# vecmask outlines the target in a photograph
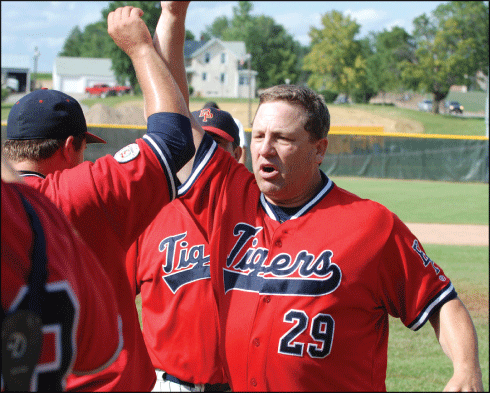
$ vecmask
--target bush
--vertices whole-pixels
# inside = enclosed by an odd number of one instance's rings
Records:
[[[189,94],[191,97],[194,91],[194,88],[191,86],[189,86]]]
[[[324,97],[326,103],[333,103],[337,97],[339,93],[332,91],[326,90],[324,90],[318,93]]]
[[[2,88],[1,91],[1,101],[3,102],[10,94],[10,89]]]
[[[375,96],[378,93],[371,89],[367,89],[365,90],[356,90],[351,93],[351,97],[355,103],[368,103],[371,98]]]

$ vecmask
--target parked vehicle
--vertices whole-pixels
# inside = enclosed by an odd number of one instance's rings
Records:
[[[427,99],[418,103],[418,107],[420,111],[425,111],[427,112],[432,111],[433,103],[432,105],[432,100]]]
[[[464,109],[464,108],[459,102],[455,101],[446,101],[445,104],[446,111],[451,114],[462,114]]]
[[[91,96],[99,96],[102,98],[109,96],[113,96],[117,95],[120,96],[130,92],[130,87],[117,85],[118,86],[110,86],[106,84],[96,84],[92,87],[88,87],[84,90]]]
[[[340,94],[335,100],[333,103],[336,104],[347,104],[349,103],[349,99],[346,95]]]

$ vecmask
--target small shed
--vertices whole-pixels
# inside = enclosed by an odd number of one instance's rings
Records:
[[[53,67],[53,89],[61,91],[68,94],[79,93],[85,93],[85,88],[101,83],[107,84],[111,86],[117,85],[117,80],[114,71],[111,69],[112,65],[112,60],[108,58],[92,58],[70,57],[56,57]]]
[[[9,87],[16,92],[30,92],[30,79],[31,67],[33,59],[26,55],[18,55],[1,53],[1,84],[2,88]]]

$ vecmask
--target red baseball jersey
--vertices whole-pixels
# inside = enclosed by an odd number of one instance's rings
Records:
[[[93,374],[109,366],[118,357],[123,344],[121,320],[118,314],[114,291],[111,285],[107,285],[108,278],[92,252],[75,232],[64,216],[46,197],[27,185],[11,183],[1,182],[1,294],[2,308],[6,313],[21,309],[27,309],[28,293],[27,279],[31,271],[34,236],[30,221],[22,203],[20,195],[30,204],[39,220],[45,240],[47,278],[45,286],[45,296],[41,306],[43,341],[41,356],[35,369],[31,383],[31,391],[64,390],[67,376],[70,372],[80,375]]]
[[[143,330],[143,334],[150,357],[155,368],[161,369],[183,381],[199,384],[212,383],[224,383],[223,369],[219,358],[218,341],[218,332],[219,328],[216,302],[213,295],[210,275],[208,243],[201,226],[187,211],[177,199],[162,209],[155,219],[133,245],[127,255],[127,269],[131,284],[135,293],[141,293]]]
[[[405,325],[414,330],[419,329],[436,309],[456,295],[453,285],[443,272],[425,253],[421,244],[397,216],[378,203],[361,198],[338,187],[322,173],[324,184],[321,190],[297,212],[284,222],[260,192],[253,175],[205,138],[197,153],[194,174],[182,188],[182,201],[203,225],[209,236],[212,280],[218,303],[223,356],[232,391],[290,391],[385,390],[388,335],[388,315],[400,318]]]
[[[156,375],[147,352],[140,327],[135,301],[124,266],[126,253],[130,246],[150,223],[164,205],[176,196],[175,179],[170,169],[164,166],[162,171],[162,157],[157,157],[145,140],[139,138],[136,142],[124,148],[113,157],[109,155],[100,158],[93,163],[87,161],[71,169],[53,173],[44,178],[30,174],[25,174],[24,180],[49,197],[65,214],[87,244],[94,252],[103,266],[116,292],[119,309],[122,314],[124,347],[118,359],[109,367],[95,376],[79,377],[69,376],[67,390],[124,391],[150,391],[155,384]],[[146,140],[152,139],[145,135]]]

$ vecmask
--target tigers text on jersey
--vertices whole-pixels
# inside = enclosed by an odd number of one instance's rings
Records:
[[[286,391],[385,390],[388,334],[388,314],[399,318],[408,327],[416,331],[425,323],[434,310],[457,295],[453,286],[443,272],[425,253],[419,242],[398,217],[378,203],[358,197],[338,187],[324,175],[324,186],[312,199],[287,221],[281,223],[273,208],[260,193],[253,175],[243,166],[238,164],[205,136],[196,156],[194,173],[182,187],[184,194],[181,200],[203,225],[210,238],[211,276],[218,304],[225,369],[233,391]]]
[[[41,306],[43,342],[40,358],[34,372],[31,384],[31,391],[65,390],[66,377],[71,372],[79,375],[92,374],[100,371],[110,365],[119,355],[123,344],[122,329],[113,287],[107,284],[108,278],[92,252],[75,232],[64,216],[46,197],[25,184],[4,183],[2,179],[1,200],[1,253],[2,307],[5,312],[28,308],[28,295],[27,278],[31,270],[31,256],[34,238],[33,231],[27,215],[20,198],[19,193],[28,201],[39,219],[46,247],[47,273],[44,300]]]
[[[218,316],[210,276],[208,242],[199,223],[186,211],[178,199],[177,199],[162,209],[155,219],[142,234],[128,252],[126,262],[130,281],[136,292],[141,294],[142,308],[143,334],[151,360],[155,368],[161,369],[181,380],[196,384],[209,384],[224,383],[224,378],[218,350]]]
[[[170,201],[175,195],[167,184],[167,179],[174,176],[166,170],[145,140],[139,139],[135,143],[115,154],[115,158],[109,155],[99,158],[95,163],[85,162],[74,168],[51,174],[44,178],[28,174],[23,177],[25,181],[39,190],[51,199],[65,214],[86,243],[94,252],[103,266],[115,290],[119,308],[122,315],[124,343],[124,347],[118,359],[109,367],[97,375],[80,377],[70,376],[66,389],[79,390],[151,391],[156,379],[156,375],[144,343],[134,299],[124,266],[126,253],[130,246],[150,223],[164,205]]]

